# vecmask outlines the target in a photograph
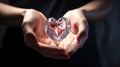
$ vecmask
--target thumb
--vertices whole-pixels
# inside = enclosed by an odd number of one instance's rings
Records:
[[[78,25],[79,31],[77,35],[77,40],[78,44],[81,43],[83,43],[79,46],[82,47],[85,42],[88,38],[88,33],[89,29],[88,22],[86,20],[82,20],[81,22],[82,23]]]
[[[33,29],[29,24],[25,23],[22,25],[22,28],[24,36],[25,43],[29,46],[30,46],[30,47],[35,45],[36,43],[37,45],[37,40],[38,42],[36,35],[33,31]]]

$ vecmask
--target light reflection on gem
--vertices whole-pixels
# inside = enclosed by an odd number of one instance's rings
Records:
[[[52,17],[50,18],[48,18],[45,25],[45,31],[49,36],[50,38],[58,42],[62,41],[68,34],[70,30],[71,27],[70,20],[66,19],[68,18],[62,17],[57,20]]]

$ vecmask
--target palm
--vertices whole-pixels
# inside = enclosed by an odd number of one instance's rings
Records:
[[[55,58],[60,58],[55,55],[59,55],[58,54],[60,55],[64,53],[64,49],[60,48],[61,47],[56,47],[57,44],[45,33],[44,28],[45,23],[46,19],[46,17],[41,13],[35,10],[28,10],[25,15],[24,18],[23,22],[22,27],[24,33],[25,41],[26,42],[28,46],[33,48],[43,55],[48,57]]]
[[[63,16],[65,17],[69,19],[70,19],[71,23],[71,30],[69,34],[67,36],[62,42],[61,40],[59,47],[60,47],[64,48],[67,54],[70,55],[74,53],[79,47],[82,47],[87,38],[88,34],[87,36],[88,30],[88,25],[86,20],[82,12],[80,15],[80,12],[73,10],[74,11],[69,11]]]
[[[69,58],[69,56],[70,56],[77,50],[79,46],[83,45],[83,42],[85,42],[86,39],[84,39],[85,38],[86,38],[88,37],[83,37],[83,39],[83,40],[82,42],[81,40],[84,32],[87,32],[86,27],[87,27],[86,20],[84,17],[82,19],[81,15],[77,14],[80,13],[75,11],[70,11],[69,13],[69,11],[63,16],[65,17],[69,19],[70,19],[71,23],[71,30],[69,34],[68,34],[66,38],[59,42],[53,41],[45,32],[44,27],[45,29],[44,25],[45,27],[46,18],[43,14],[37,11],[33,10],[28,10],[26,14],[25,15],[23,22],[23,27],[22,27],[24,32],[25,40],[27,43],[27,45],[33,48],[39,52],[43,55],[47,57],[56,58]],[[79,43],[80,41],[80,45],[78,45]]]

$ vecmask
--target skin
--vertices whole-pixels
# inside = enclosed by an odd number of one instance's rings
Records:
[[[63,17],[70,19],[71,23],[71,30],[69,34],[68,34],[66,38],[59,42],[56,42],[51,39],[45,32],[44,29],[44,25],[47,18],[46,18],[44,14],[40,12],[33,9],[26,9],[15,7],[1,3],[0,4],[0,12],[1,16],[0,18],[2,18],[2,22],[0,22],[1,25],[16,26],[21,26],[22,24],[22,27],[24,34],[26,44],[30,47],[34,49],[44,56],[56,59],[67,59],[74,54],[77,50],[79,48],[83,46],[88,37],[88,33],[89,29],[88,25],[88,21],[96,21],[104,19],[110,12],[112,10],[113,6],[113,1],[111,0],[94,0],[86,4],[81,7],[71,10],[70,10],[63,15]],[[18,22],[11,23],[5,22],[7,21],[3,19],[8,19],[13,20]],[[15,17],[17,18],[16,20],[14,19]],[[3,9],[3,7],[5,8],[7,9]],[[9,8],[9,12],[8,10],[7,8]]]
[[[7,26],[12,26],[16,27],[17,26],[21,26],[23,19],[25,13],[27,9],[20,8],[8,5],[9,4],[5,4],[7,3],[5,2],[6,3],[0,2],[0,22],[1,20],[0,25]],[[8,1],[7,0],[7,2],[8,2]]]

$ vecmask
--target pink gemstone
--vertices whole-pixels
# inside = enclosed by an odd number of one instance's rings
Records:
[[[50,38],[54,40],[59,42],[60,41],[64,39],[68,34],[70,30],[71,26],[70,21],[66,18],[62,17],[57,20],[52,17],[50,19],[49,17],[47,21],[46,22],[45,27],[45,31],[49,36]]]

